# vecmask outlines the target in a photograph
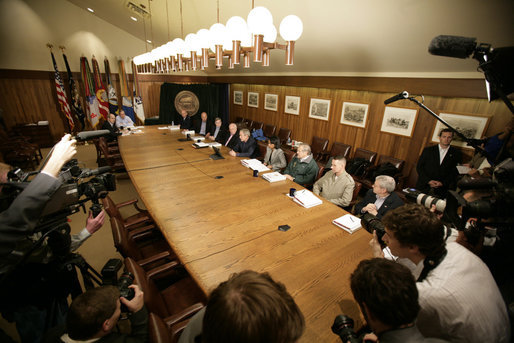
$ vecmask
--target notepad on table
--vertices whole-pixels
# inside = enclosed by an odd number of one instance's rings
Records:
[[[295,202],[301,205],[306,208],[314,207],[315,206],[320,205],[322,204],[322,200],[320,199],[313,193],[305,189],[297,191],[296,191],[295,195],[293,199]]]
[[[263,178],[271,183],[281,181],[286,180],[286,176],[278,172],[270,172],[272,173],[267,173],[262,175]]]
[[[346,214],[332,221],[336,226],[337,226],[350,233],[351,234],[361,228],[361,220],[357,217],[353,215],[349,214]]]
[[[258,172],[269,171],[270,169],[263,164],[263,163],[256,159],[243,159],[245,160],[241,160],[241,164],[244,166],[253,170],[257,170]]]

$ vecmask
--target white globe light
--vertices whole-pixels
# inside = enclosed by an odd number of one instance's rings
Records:
[[[211,45],[221,45],[224,43],[226,35],[227,35],[225,26],[223,24],[217,23],[211,26],[209,32],[210,30],[211,38]]]
[[[273,19],[271,12],[265,7],[260,6],[255,8],[248,14],[247,21],[248,27],[251,33],[256,34],[265,34],[265,29],[268,25],[272,25]]]
[[[139,65],[143,64],[143,57],[142,55],[138,55],[138,56],[133,57],[133,61],[135,65]]]
[[[247,31],[245,34],[244,39],[241,40],[241,46],[246,47],[252,47],[253,41],[253,36],[251,32]]]
[[[171,41],[165,45],[165,49],[167,57],[174,56],[176,57],[177,52],[174,43]]]
[[[185,41],[190,51],[197,51],[200,47],[199,40],[196,34],[192,33],[191,33],[186,36]]]
[[[276,39],[277,35],[277,31],[274,25],[271,25],[266,28],[266,32],[264,34],[263,41],[269,43],[274,43]]]
[[[197,36],[199,41],[199,46],[202,48],[209,48],[210,44],[211,37],[210,35],[210,31],[206,29],[202,29],[197,32]]]
[[[300,18],[295,15],[289,15],[284,18],[280,24],[280,34],[283,39],[287,41],[295,41],[299,39],[303,31],[303,24]]]
[[[248,27],[245,20],[241,17],[237,16],[233,16],[227,21],[226,26],[227,31],[230,39],[233,40],[237,40],[241,41],[244,39],[245,35],[248,31]]]
[[[173,43],[176,49],[176,53],[178,54],[182,54],[182,56],[185,52],[186,47],[185,44],[184,40],[180,39],[181,38],[177,38],[173,40]]]

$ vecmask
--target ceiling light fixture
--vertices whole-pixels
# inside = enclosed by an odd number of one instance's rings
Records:
[[[273,23],[273,16],[267,8],[259,6],[252,9],[248,15],[246,20],[238,16],[231,17],[224,25],[219,22],[219,0],[218,3],[217,22],[208,29],[202,29],[195,33],[188,34],[185,39],[177,38],[147,53],[133,57],[139,73],[167,73],[171,71],[193,70],[198,70],[198,63],[202,71],[208,67],[210,59],[214,59],[216,68],[221,69],[223,65],[223,59],[228,57],[228,68],[233,69],[235,65],[240,64],[241,54],[243,58],[243,68],[249,68],[251,59],[250,54],[253,54],[253,62],[261,62],[263,66],[270,66],[271,50],[276,49],[285,50],[285,65],[294,65],[294,49],[295,43],[301,36],[303,32],[303,24],[300,18],[294,15],[288,15],[281,21],[278,32],[286,44],[280,44],[276,42],[277,30]],[[183,26],[182,11],[181,7],[181,21]]]
[[[138,21],[138,19],[132,16],[129,18],[136,22]]]
[[[88,7],[87,10],[92,13],[94,13],[94,10],[93,9]]]

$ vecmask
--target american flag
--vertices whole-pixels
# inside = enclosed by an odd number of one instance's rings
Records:
[[[55,59],[53,54],[51,51],[51,55],[55,71],[55,82],[56,90],[58,101],[61,107],[61,109],[64,113],[68,121],[69,126],[71,133],[73,130],[75,125],[74,124],[70,109],[63,86],[62,80],[58,71]]]

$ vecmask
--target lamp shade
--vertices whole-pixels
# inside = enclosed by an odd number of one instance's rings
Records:
[[[268,26],[267,26],[264,34],[263,41],[269,43],[274,43],[276,39],[277,35],[277,31],[274,25],[272,24]]]
[[[211,45],[222,45],[225,41],[226,33],[226,29],[224,25],[219,23],[216,23],[211,26],[209,30],[211,35]]]
[[[258,35],[260,34],[264,34],[267,26],[273,24],[273,18],[271,13],[266,7],[258,6],[251,10],[247,17],[247,21],[248,27],[251,33]]]
[[[195,52],[201,49],[197,35],[193,33],[189,33],[185,38],[186,47],[190,52],[195,51]]]
[[[245,37],[248,31],[248,27],[245,20],[241,17],[237,16],[233,16],[227,21],[226,25],[227,33],[228,35],[230,40],[235,40],[242,41]]]
[[[173,40],[173,44],[175,47],[177,55],[178,54],[182,54],[182,56],[185,52],[186,46],[184,40],[180,39],[181,38],[177,38]]]
[[[176,57],[177,52],[174,43],[171,41],[165,45],[165,51],[167,56],[174,56]]]
[[[210,39],[211,41],[210,31],[206,29],[199,29],[201,30],[197,31],[198,45],[199,43],[200,48],[209,48],[210,46]]]
[[[135,65],[139,65],[144,64],[144,58],[143,54],[141,55],[140,55],[133,57],[133,61]]]
[[[281,37],[286,41],[295,41],[299,39],[303,31],[303,24],[300,18],[295,15],[289,15],[284,18],[280,24],[280,29],[279,27]]]

